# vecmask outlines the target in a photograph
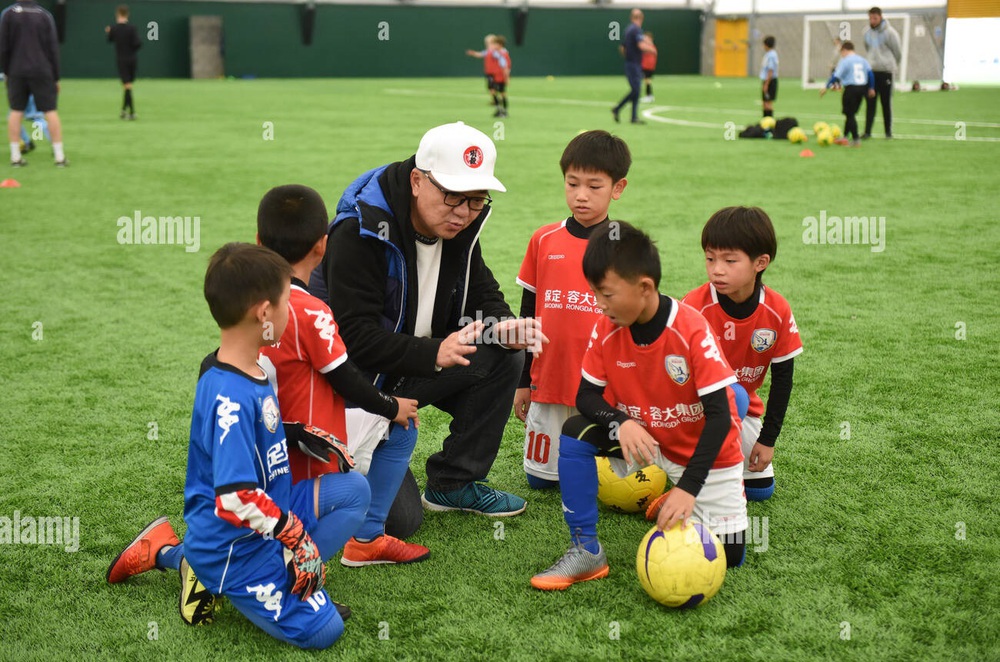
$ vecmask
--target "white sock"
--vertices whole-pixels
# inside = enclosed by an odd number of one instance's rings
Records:
[[[10,145],[11,162],[18,162],[21,158],[20,143],[18,142],[11,142]]]
[[[59,143],[53,143],[53,148],[55,160],[57,162],[65,160],[65,157],[63,149],[63,145],[60,141]]]

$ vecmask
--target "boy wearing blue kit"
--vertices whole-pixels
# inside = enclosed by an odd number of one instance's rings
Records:
[[[330,646],[343,634],[343,617],[324,589],[324,561],[334,556],[362,522],[371,497],[366,479],[358,473],[333,473],[292,485],[286,436],[274,391],[257,362],[260,349],[280,338],[288,322],[291,270],[285,259],[263,247],[234,243],[221,247],[210,260],[203,292],[221,332],[220,348],[204,360],[197,387],[192,418],[185,497],[185,519],[189,529],[182,545],[164,516],[153,521],[111,564],[106,579],[113,584],[153,568],[179,568],[182,576],[182,616],[187,598],[202,605],[201,622],[210,622],[210,596],[225,595],[241,613],[271,636],[301,648],[322,649]]]
[[[873,70],[867,60],[854,52],[854,42],[846,41],[841,45],[841,59],[820,95],[821,99],[830,88],[843,85],[842,111],[845,116],[844,138],[836,140],[837,144],[848,144],[847,135],[851,136],[849,144],[853,147],[860,147],[860,142],[856,114],[866,93],[869,98],[876,95]]]

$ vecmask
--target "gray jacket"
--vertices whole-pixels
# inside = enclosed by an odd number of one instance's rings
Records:
[[[873,70],[877,72],[886,72],[895,74],[902,58],[899,33],[890,26],[887,20],[883,19],[877,28],[867,28],[864,33],[864,40],[867,58]]]

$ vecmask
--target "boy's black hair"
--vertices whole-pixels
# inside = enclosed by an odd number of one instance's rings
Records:
[[[776,41],[774,36],[767,36],[763,41],[764,45],[768,47],[774,49]]]
[[[291,267],[285,259],[266,247],[243,243],[233,242],[225,245],[216,251],[210,259],[204,281],[204,295],[213,317],[221,329],[233,327],[242,321],[251,307],[265,300],[275,304],[279,301],[291,277]]]
[[[851,40],[845,40],[841,45],[841,52],[846,50],[855,51],[855,46]]]
[[[753,260],[765,254],[769,255],[772,263],[776,257],[777,241],[773,225],[767,214],[759,207],[734,206],[721,209],[714,213],[703,228],[701,242],[703,250],[741,250]],[[764,271],[758,273],[756,279],[759,284]]]
[[[624,221],[611,221],[596,227],[588,241],[583,260],[583,271],[588,282],[594,286],[599,286],[609,271],[613,270],[621,278],[633,283],[643,277],[650,277],[658,288],[661,276],[661,265],[659,255],[654,242],[646,233]]]
[[[603,130],[591,130],[580,134],[571,140],[565,149],[560,160],[560,165],[563,175],[572,167],[587,172],[598,172],[608,174],[614,183],[626,177],[632,162],[630,150],[624,140]]]
[[[882,12],[881,8],[877,6],[873,6],[869,11],[868,13],[877,15],[881,17],[882,16]]]
[[[258,207],[257,228],[260,243],[276,252],[293,265],[305,258],[315,245],[326,233],[329,219],[325,205],[319,194],[311,188],[300,185],[285,185],[273,188],[264,195]]]

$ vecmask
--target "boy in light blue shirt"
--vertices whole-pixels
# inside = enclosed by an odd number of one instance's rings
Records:
[[[845,116],[845,137],[837,140],[837,144],[849,144],[853,147],[860,147],[860,142],[857,122],[855,116],[866,93],[870,98],[875,95],[873,70],[867,60],[854,52],[854,44],[850,41],[845,41],[841,47],[841,59],[824,88],[820,93],[821,98],[831,87],[843,86],[842,111]],[[850,143],[846,137],[851,136]]]
[[[767,36],[763,41],[765,52],[762,62],[760,73],[760,78],[762,86],[763,117],[774,117],[773,103],[776,98],[778,83],[778,57],[775,47],[776,39],[772,36]]]

